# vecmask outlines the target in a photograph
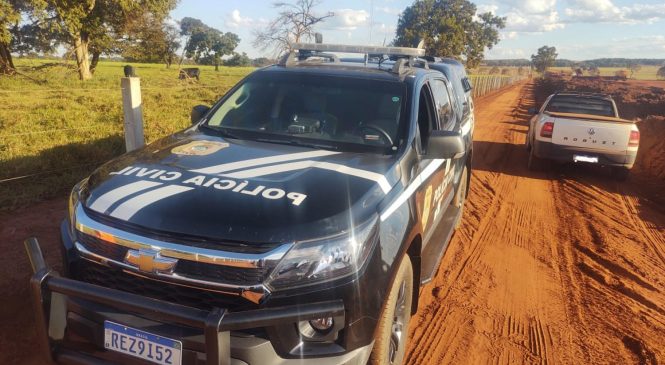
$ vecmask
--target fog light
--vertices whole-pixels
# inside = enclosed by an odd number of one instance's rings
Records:
[[[318,331],[323,332],[327,331],[331,329],[334,323],[333,318],[331,317],[327,317],[325,318],[320,318],[312,320],[309,321],[309,323],[314,329]]]

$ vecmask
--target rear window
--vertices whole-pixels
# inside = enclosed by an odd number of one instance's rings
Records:
[[[400,136],[400,129],[406,93],[405,84],[396,82],[346,77],[291,73],[272,73],[258,72],[247,79],[226,98],[208,120],[209,126],[250,133],[257,138],[276,137],[289,140],[316,141],[342,148],[351,145],[373,148],[390,148],[399,144]]]
[[[613,105],[609,100],[595,98],[568,96],[553,96],[544,111],[553,112],[583,114],[611,117],[615,117],[615,113]]]

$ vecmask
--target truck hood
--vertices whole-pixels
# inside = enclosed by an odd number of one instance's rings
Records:
[[[267,243],[288,242],[332,235],[348,229],[352,225],[376,214],[377,205],[399,180],[399,167],[394,157],[368,153],[354,153],[306,148],[295,146],[229,139],[204,134],[194,128],[158,141],[141,149],[124,155],[102,166],[90,176],[82,198],[84,209],[93,218],[137,229],[143,232],[196,237],[215,240]]]

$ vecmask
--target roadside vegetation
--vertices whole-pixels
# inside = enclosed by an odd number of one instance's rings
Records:
[[[74,63],[53,65],[54,61],[14,59],[17,70],[31,79],[22,76],[0,77],[0,137],[0,210],[13,209],[19,204],[60,195],[100,164],[124,152],[123,121],[120,81],[125,63],[100,61],[94,79],[84,82],[78,81],[76,68]],[[163,64],[134,64],[137,74],[141,79],[146,141],[150,142],[187,127],[192,106],[199,104],[211,104],[253,69],[248,67],[220,67],[216,73],[213,66],[201,66],[201,82],[178,80],[178,69],[166,69]],[[30,79],[43,81],[38,83]]]

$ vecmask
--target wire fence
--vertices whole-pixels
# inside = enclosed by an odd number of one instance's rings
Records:
[[[529,75],[516,75],[512,76],[500,75],[470,75],[469,78],[473,87],[472,93],[474,98],[481,97],[503,88],[523,81],[528,79]]]
[[[26,146],[47,142],[49,138],[56,135],[67,144],[77,143],[81,139],[100,139],[122,136],[122,113],[110,115],[102,121],[79,127],[69,127],[41,129],[37,126],[30,126],[33,130],[11,132],[11,128],[4,133],[0,132],[0,158],[2,151],[7,149],[8,144]],[[82,153],[81,159],[76,161],[86,163],[70,164],[57,168],[51,168],[54,161],[42,161],[38,169],[31,171],[25,171],[19,168],[7,168],[9,162],[0,160],[0,166],[5,164],[5,170],[9,175],[0,173],[0,184],[11,182],[15,182],[32,177],[64,172],[74,169],[95,166],[103,161],[98,161],[92,156],[86,156]],[[480,97],[514,84],[525,80],[529,76],[477,75],[469,75],[473,88],[473,97]],[[64,93],[69,94],[73,91],[100,93],[113,92],[119,97],[121,93],[121,88],[64,88],[60,89],[6,90],[0,90],[0,96],[11,94],[20,94],[37,101],[40,93]],[[221,85],[182,85],[184,86],[160,87],[141,87],[142,91],[172,92],[198,90],[226,90],[229,86]],[[145,126],[147,132],[152,129],[161,134],[171,132],[160,125],[151,125],[147,122]],[[107,103],[117,103],[121,100],[109,99]],[[64,146],[49,144],[49,148],[55,148]],[[154,103],[156,101],[149,101],[144,99],[144,104]],[[50,156],[51,160],[58,160],[57,156]],[[67,160],[59,160],[64,164]],[[82,105],[84,108],[93,106]]]

